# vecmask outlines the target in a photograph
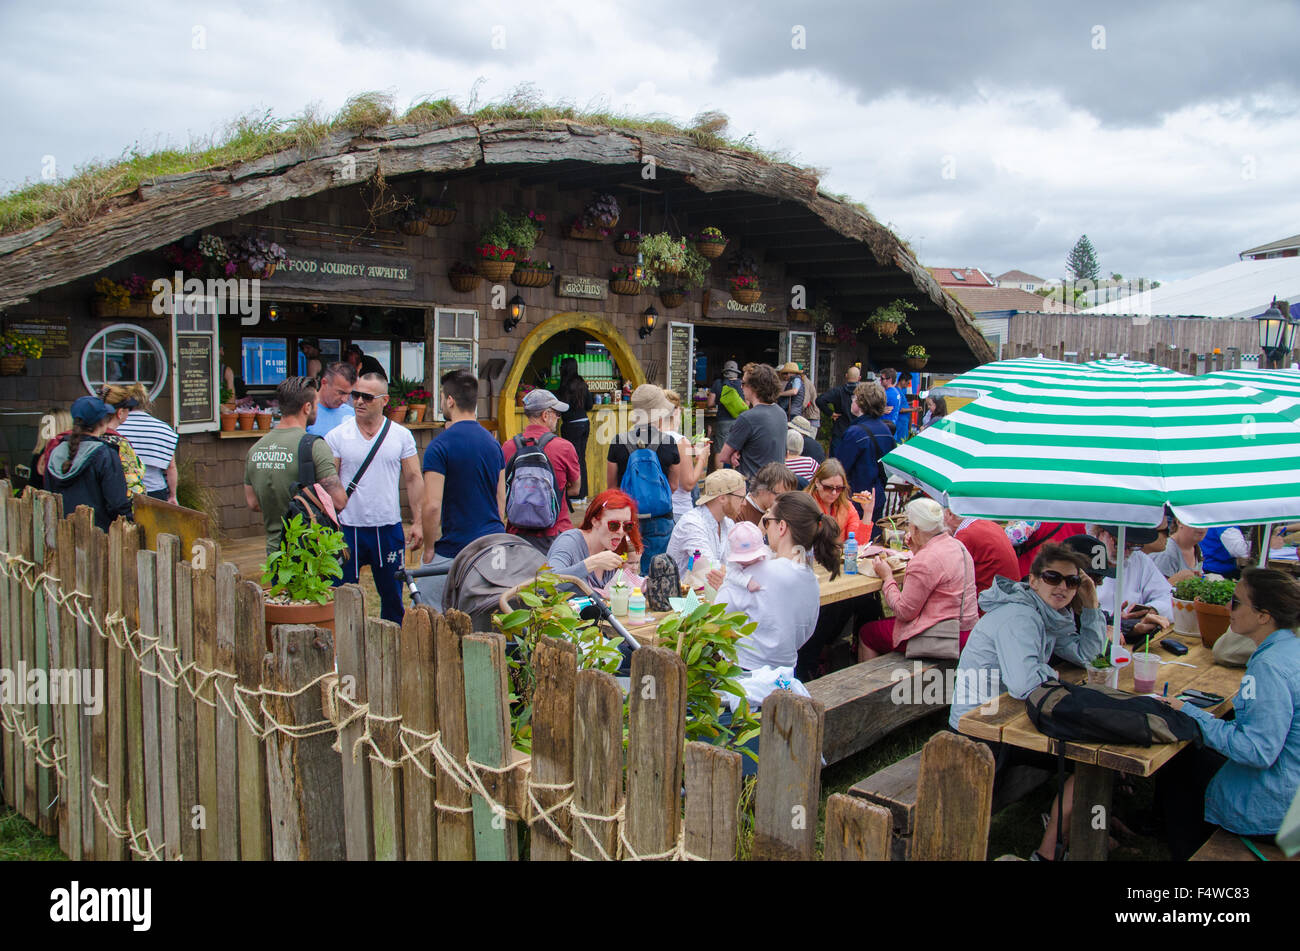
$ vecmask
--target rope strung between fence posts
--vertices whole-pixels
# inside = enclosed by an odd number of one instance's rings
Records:
[[[554,821],[551,817],[554,812],[571,807],[574,785],[573,781],[560,784],[542,783],[534,781],[530,775],[526,790],[531,814],[527,821],[530,828],[540,820],[544,820],[558,838],[562,841],[565,846],[573,847],[573,840]],[[543,807],[533,791],[538,789],[544,789],[552,791],[563,791],[568,793],[549,807]]]
[[[8,732],[32,754],[37,766],[48,769],[54,769],[60,779],[67,779],[62,766],[66,759],[66,754],[61,752],[62,746],[57,735],[52,734],[42,741],[39,734],[39,725],[27,727],[25,714],[17,708],[21,705],[0,704],[0,727]]]
[[[112,812],[111,806],[102,799],[108,788],[107,783],[92,774],[89,778],[91,783],[90,800],[101,823],[111,834],[120,839],[126,840],[132,851],[146,860],[159,861],[163,859],[160,846],[154,845],[148,834],[148,830],[136,830],[128,809],[127,820],[127,828],[123,829]],[[139,839],[143,835],[147,848],[142,849],[139,844]]]
[[[621,856],[621,848],[616,848],[616,856],[612,858],[601,844],[600,840],[588,824],[587,820],[617,823],[620,829],[624,819],[624,810],[625,804],[621,804],[614,814],[604,815],[585,812],[570,802],[569,810],[572,817],[578,821],[591,843],[598,852],[601,861],[614,861]],[[584,861],[592,861],[590,857],[580,853],[575,849],[571,849],[571,856]],[[622,841],[621,831],[617,841]]]

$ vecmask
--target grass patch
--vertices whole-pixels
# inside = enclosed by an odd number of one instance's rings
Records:
[[[464,108],[451,98],[420,99],[399,115],[391,93],[370,91],[351,96],[334,116],[325,116],[314,103],[288,120],[274,117],[270,111],[242,115],[209,136],[193,139],[185,146],[147,151],[135,145],[110,162],[93,161],[77,167],[71,177],[55,183],[30,183],[0,197],[0,234],[21,231],[57,217],[74,226],[85,224],[103,212],[111,199],[161,177],[236,165],[292,148],[308,152],[332,132],[370,133],[397,123],[410,123],[425,131],[458,124],[501,120],[572,121],[627,131],[686,136],[701,148],[737,150],[765,162],[789,162],[789,152],[759,149],[752,134],[737,138],[729,133],[726,114],[715,111],[700,113],[686,126],[661,116],[639,116],[612,111],[600,101],[581,109],[568,102],[546,102],[531,84],[524,83],[498,100],[479,105],[476,82]]]
[[[62,861],[67,859],[59,849],[58,840],[47,836],[7,806],[0,805],[0,861]]]

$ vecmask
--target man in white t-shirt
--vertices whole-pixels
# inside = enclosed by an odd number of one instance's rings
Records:
[[[423,484],[414,437],[405,427],[387,420],[383,414],[388,382],[379,374],[362,374],[353,386],[351,397],[356,414],[329,431],[324,440],[334,455],[340,478],[350,493],[347,505],[340,514],[340,523],[352,557],[344,562],[341,583],[357,583],[361,564],[369,564],[382,603],[381,617],[400,624],[404,613],[401,588],[395,572],[405,564],[404,549],[423,546],[422,512]],[[413,517],[412,528],[404,535],[400,508],[399,481],[404,481]],[[359,481],[355,475],[382,435],[383,440]]]
[[[1132,643],[1167,626],[1172,615],[1172,588],[1149,555],[1141,550],[1142,546],[1155,541],[1158,534],[1154,528],[1126,528],[1123,592],[1119,597],[1114,577],[1105,577],[1097,591],[1100,607],[1110,618],[1124,604],[1122,619],[1134,623],[1127,640]],[[1113,565],[1118,559],[1118,527],[1113,525],[1099,525],[1087,524],[1086,530],[1106,546],[1109,563]],[[1137,609],[1140,604],[1154,609],[1149,618]]]

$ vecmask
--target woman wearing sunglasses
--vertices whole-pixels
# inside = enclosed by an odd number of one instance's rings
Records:
[[[636,504],[632,498],[618,489],[608,489],[595,497],[587,508],[581,526],[560,533],[551,546],[548,555],[548,562],[557,574],[581,577],[594,589],[604,589],[614,578],[616,572],[626,564],[637,570],[643,548],[638,524]]]
[[[1208,711],[1172,697],[1169,704],[1194,718],[1200,727],[1205,746],[1187,748],[1157,773],[1157,801],[1162,805],[1172,860],[1187,860],[1212,833],[1214,824],[1242,836],[1275,836],[1300,783],[1300,642],[1294,633],[1300,617],[1300,584],[1279,570],[1247,568],[1236,585],[1230,613],[1232,630],[1257,644],[1247,663],[1240,690],[1232,697],[1234,719],[1220,719]]]
[[[979,595],[979,604],[986,612],[974,627],[958,661],[949,724],[956,732],[961,716],[992,701],[1004,691],[1016,699],[1025,699],[1035,687],[1058,676],[1049,663],[1053,655],[1083,667],[1105,650],[1106,632],[1094,583],[1087,573],[1088,561],[1078,553],[1051,543],[1043,545],[1031,566],[1029,580],[1021,582],[997,576],[992,586]],[[995,790],[1008,769],[1022,764],[1056,770],[1056,757],[990,741],[995,759]],[[1059,807],[1055,802],[1035,859],[1048,861],[1054,854]],[[1064,828],[1069,829],[1069,808],[1073,787],[1073,777],[1066,784]]]
[[[862,522],[855,507],[850,500],[848,479],[842,463],[837,458],[826,459],[817,469],[806,491],[817,504],[821,512],[835,519],[840,529],[840,542],[847,541],[849,533],[853,533],[861,546],[869,542],[870,526]],[[873,506],[874,501],[864,503],[864,507]]]

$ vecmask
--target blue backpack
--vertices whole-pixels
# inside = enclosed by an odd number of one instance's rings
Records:
[[[538,531],[553,528],[558,518],[560,501],[553,468],[544,450],[546,445],[556,436],[549,432],[536,441],[526,440],[520,435],[514,438],[516,450],[506,470],[506,517],[508,524],[530,531]]]
[[[636,449],[631,452],[620,486],[621,490],[633,498],[637,504],[639,516],[661,516],[671,514],[672,510],[671,490],[666,476],[655,451],[638,440]],[[629,433],[629,447],[631,444],[631,434]]]

